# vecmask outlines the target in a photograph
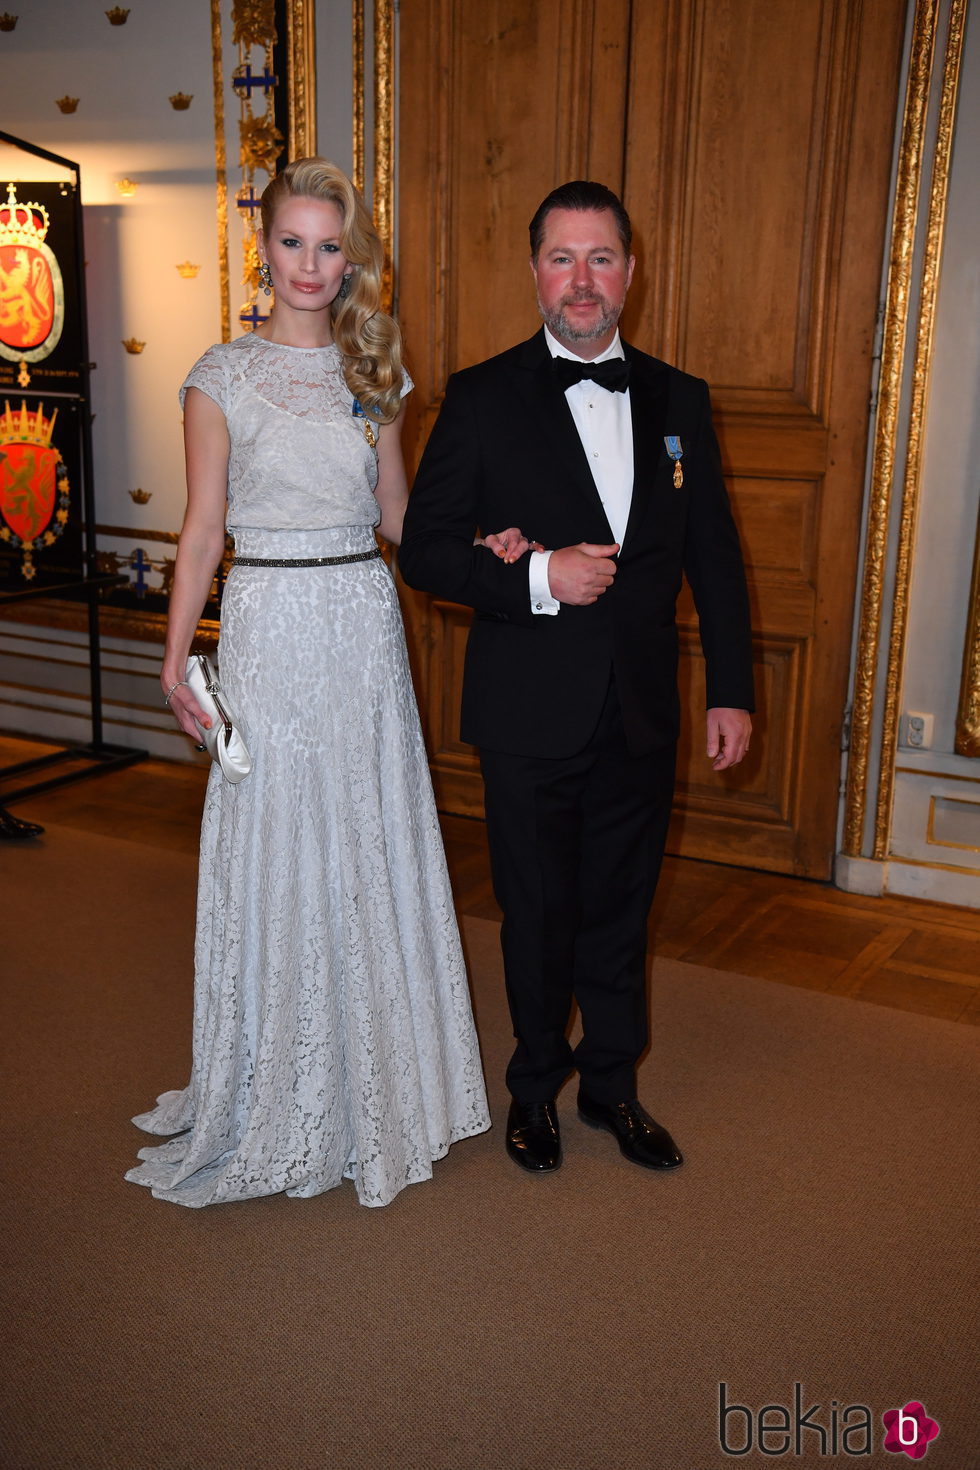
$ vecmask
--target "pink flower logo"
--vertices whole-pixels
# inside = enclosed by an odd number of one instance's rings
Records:
[[[917,1401],[910,1401],[901,1409],[891,1409],[882,1415],[887,1432],[882,1448],[892,1453],[903,1452],[911,1459],[920,1460],[926,1455],[929,1443],[939,1435],[939,1424],[927,1415],[922,1404]]]

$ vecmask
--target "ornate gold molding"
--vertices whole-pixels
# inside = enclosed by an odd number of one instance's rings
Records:
[[[374,176],[372,200],[372,211],[375,225],[386,252],[381,298],[382,309],[391,312],[393,299],[393,284],[394,136],[395,77],[394,72],[394,0],[374,0]]]
[[[287,38],[290,91],[288,106],[288,155],[290,160],[316,154],[316,72],[315,49],[315,0],[289,0],[287,11]]]
[[[212,74],[214,117],[216,189],[216,206],[221,332],[221,341],[230,341],[230,292],[227,175],[224,106],[224,77],[222,47],[221,0],[211,0]]]
[[[958,755],[976,758],[980,756],[980,519],[978,521],[972,580],[965,639],[963,666],[955,738],[955,750]]]
[[[952,145],[963,44],[966,0],[952,0],[943,65],[936,138],[933,152],[929,202],[919,290],[919,305],[912,365],[912,386],[897,548],[893,608],[888,651],[879,763],[879,774],[873,857],[881,861],[888,853],[894,791],[894,774],[915,536],[919,503],[926,402],[932,362],[935,315],[945,224]]]
[[[365,158],[365,123],[364,112],[365,76],[364,0],[352,0],[352,182],[363,195],[366,177]]]
[[[868,768],[885,591],[884,581],[911,279],[926,120],[935,43],[938,0],[918,0],[915,12],[894,200],[877,406],[875,418],[869,506],[854,691],[842,851],[849,856],[861,856],[869,780]]]

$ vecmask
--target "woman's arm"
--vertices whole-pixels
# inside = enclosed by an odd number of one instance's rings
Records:
[[[386,540],[397,545],[401,542],[402,527],[408,496],[408,488],[401,443],[401,434],[404,415],[404,403],[393,421],[379,426],[377,451],[379,475],[378,482],[374,493],[381,510],[381,520],[377,529]]]
[[[170,600],[165,653],[161,674],[161,686],[165,695],[177,684],[170,697],[169,706],[181,729],[197,742],[201,738],[194,719],[205,725],[210,723],[183,683],[187,658],[196,628],[224,550],[229,444],[226,421],[218,405],[202,391],[192,387],[187,390],[184,407],[184,433],[187,488],[187,505],[177,551],[173,588]]]

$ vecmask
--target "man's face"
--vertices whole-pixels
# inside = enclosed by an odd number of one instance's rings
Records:
[[[531,261],[541,316],[553,335],[572,352],[588,361],[597,356],[611,344],[633,274],[635,257],[625,255],[612,210],[590,211],[554,209],[546,216],[544,232],[537,259]]]

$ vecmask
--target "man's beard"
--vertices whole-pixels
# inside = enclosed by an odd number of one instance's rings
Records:
[[[554,308],[547,311],[538,295],[539,311],[545,324],[554,336],[565,341],[589,341],[599,339],[617,326],[623,307],[622,300],[616,306],[597,295],[567,297]],[[563,307],[578,301],[595,301],[602,307],[599,316],[591,326],[585,327],[573,326],[566,317]]]

